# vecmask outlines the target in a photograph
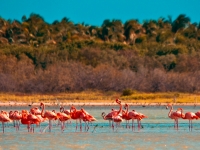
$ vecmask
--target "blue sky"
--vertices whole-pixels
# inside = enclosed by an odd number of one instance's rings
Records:
[[[83,23],[91,25],[101,26],[105,19],[120,19],[124,24],[126,20],[134,19],[138,19],[141,23],[145,20],[156,19],[156,20],[162,17],[166,18],[170,15],[173,21],[180,14],[187,14],[185,15],[191,18],[191,22],[200,22],[200,10],[199,8],[200,4],[200,0],[95,0],[57,0],[59,1],[51,0],[1,0],[0,7],[0,16],[5,19],[16,19],[20,21],[23,15],[29,17],[31,13],[39,14],[44,18],[46,22],[51,23],[56,20],[60,20],[64,17],[68,18],[75,23]]]

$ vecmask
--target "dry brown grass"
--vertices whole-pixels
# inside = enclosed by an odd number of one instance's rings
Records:
[[[110,91],[109,92],[91,91],[83,91],[85,92],[73,93],[69,93],[49,94],[33,94],[13,93],[0,93],[0,101],[3,102],[24,102],[28,103],[37,102],[50,102],[48,103],[59,102],[64,103],[68,102],[72,103],[74,102],[87,103],[91,102],[100,103],[110,103],[114,102],[116,98],[120,98],[123,102],[130,103],[169,103],[173,102],[180,103],[199,103],[200,101],[200,95],[198,94],[184,93],[144,93],[136,92],[129,96],[122,96],[121,93],[114,92]]]

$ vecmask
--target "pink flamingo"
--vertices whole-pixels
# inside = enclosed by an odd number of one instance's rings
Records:
[[[102,114],[102,118],[105,120],[108,120],[109,121],[109,125],[114,129],[113,121],[115,121],[112,119],[116,117],[121,113],[122,109],[121,101],[118,99],[116,99],[116,103],[120,105],[120,109],[117,111],[118,110],[113,110],[109,113],[107,115],[104,111]],[[110,122],[112,121],[112,126]]]
[[[70,115],[64,114],[66,113],[58,112],[57,115],[58,118],[61,123],[61,131],[64,131],[65,125],[65,121],[69,120],[71,118]]]
[[[96,118],[91,115],[86,111],[82,108],[81,107],[81,111],[84,113],[84,117],[82,118],[85,123],[85,131],[87,126],[87,132],[89,129],[89,122],[97,121]]]
[[[26,110],[22,110],[22,115],[21,122],[22,124],[26,124],[27,126],[28,132],[34,132],[34,124],[39,125],[41,121],[36,115],[30,113]]]
[[[182,120],[183,119],[188,119],[189,121],[189,130],[192,130],[193,126],[192,125],[192,120],[195,119],[197,120],[199,118],[195,113],[191,112],[187,112],[184,114],[182,114],[183,113],[183,109],[182,108],[179,108],[181,111]]]
[[[20,121],[22,117],[21,113],[20,112],[16,110],[16,112],[15,110],[12,116],[14,118],[12,120],[16,122],[16,130],[19,130],[20,122]]]
[[[121,116],[117,115],[115,115],[111,118],[114,120],[112,121],[116,123],[116,129],[119,125],[120,127],[120,124],[123,120]]]
[[[167,110],[169,106],[170,108],[170,110],[168,114],[168,117],[174,120],[174,128],[178,129],[178,119],[181,118],[182,118],[181,112],[180,109],[176,109],[178,110],[174,112],[173,109],[173,108],[172,104],[168,104],[166,107]]]
[[[42,118],[47,118],[49,121],[49,130],[51,133],[52,124],[52,120],[58,119],[57,118],[57,117],[56,113],[55,113],[51,111],[46,110],[44,113],[45,106],[43,102],[42,104],[41,102],[40,107],[42,107],[42,111],[41,114]]]
[[[0,117],[0,122],[2,122],[2,126],[3,132],[4,134],[4,129],[5,131],[4,127],[5,129],[5,122],[12,122],[12,121],[9,117],[7,113],[8,112],[2,111],[1,110]]]
[[[141,127],[141,120],[145,118],[147,118],[147,116],[141,113],[138,113],[139,116],[135,117],[137,118],[138,126],[139,130]],[[135,110],[133,110],[131,111],[135,112]]]
[[[80,131],[82,131],[82,124],[81,120],[85,117],[85,114],[80,110],[75,110],[77,109],[73,106],[72,105],[70,109],[70,113],[71,119],[72,119],[76,120],[76,131],[78,126],[77,124],[77,118],[79,120],[80,124]]]
[[[194,114],[200,118],[200,111],[199,111]]]
[[[62,112],[68,115],[70,115],[70,110],[65,110],[65,109],[62,105],[60,108],[60,112]]]
[[[126,115],[127,119],[132,119],[132,129],[133,129],[135,125],[134,124],[134,120],[136,119],[138,123],[138,130],[140,127],[139,120],[141,117],[139,113],[134,110],[129,112],[128,113],[129,105],[127,104],[126,103],[124,107],[126,108],[126,113],[127,117]]]
[[[34,124],[39,125],[41,121],[37,116],[30,113],[27,115],[27,119],[30,124],[29,123],[29,127],[31,124],[31,128],[30,128],[33,133],[34,131]]]
[[[13,126],[16,127],[14,118],[13,114],[15,113],[12,111],[9,112],[9,117],[13,122]],[[17,129],[16,128],[16,130],[17,130]]]
[[[103,111],[101,115],[104,120],[108,120],[109,122],[109,126],[112,127],[111,123],[112,119],[113,121],[112,112],[108,114],[107,114],[104,112]]]
[[[64,110],[66,109],[62,106],[60,106],[60,112],[65,113],[65,114],[70,116],[70,110]],[[66,121],[68,122],[66,123],[71,123],[70,119]]]
[[[126,110],[122,110],[122,119],[126,120],[126,127],[127,129],[129,125],[130,128],[129,124],[129,120],[131,120],[131,118],[129,118],[127,114],[128,114],[127,110],[125,111]]]
[[[37,115],[41,115],[41,112],[39,108],[37,107],[32,108],[30,110],[31,114]]]

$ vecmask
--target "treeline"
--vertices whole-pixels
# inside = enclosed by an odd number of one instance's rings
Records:
[[[29,18],[23,16],[21,22],[16,20],[13,21],[0,18],[0,91],[5,92],[27,92],[25,93],[39,92],[43,93],[48,92],[68,92],[88,90],[89,89],[107,91],[122,91],[126,89],[149,92],[166,92],[170,91],[191,92],[199,92],[200,59],[200,24],[190,22],[190,18],[181,14],[175,20],[162,18],[155,20],[145,21],[142,25],[136,20],[129,20],[124,24],[119,20],[105,20],[101,27],[85,25],[86,24],[75,24],[65,17],[60,21],[55,21],[51,24],[46,23],[40,15],[35,14],[31,14]]]
[[[150,92],[166,92],[170,91],[191,92],[196,92],[200,90],[200,84],[199,79],[200,75],[200,71],[184,72],[167,72],[163,69],[159,68],[155,68],[149,69],[144,64],[140,63],[137,71],[133,71],[128,68],[120,69],[111,65],[106,64],[102,63],[95,67],[78,62],[74,61],[68,61],[50,64],[45,70],[40,68],[36,69],[31,59],[30,59],[25,55],[20,55],[20,60],[13,56],[4,56],[6,55],[0,57],[1,62],[0,69],[0,91],[5,92],[45,93],[52,92],[65,92],[82,91],[90,89],[96,90],[107,91],[113,90],[114,91],[122,91],[125,89],[130,89],[139,91]]]

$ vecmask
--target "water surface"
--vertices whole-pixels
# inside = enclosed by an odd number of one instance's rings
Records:
[[[104,112],[108,113],[113,107],[109,106],[84,106],[84,109],[94,116],[98,121],[91,124],[89,130],[85,132],[83,124],[83,131],[77,130],[75,128],[75,120],[68,124],[64,132],[61,132],[60,128],[55,122],[53,127],[52,132],[48,132],[48,122],[43,123],[39,129],[39,127],[35,128],[35,133],[27,133],[27,126],[21,125],[19,131],[15,131],[15,129],[10,122],[9,126],[5,128],[5,133],[0,132],[0,149],[27,149],[31,150],[38,149],[60,149],[58,150],[67,149],[87,149],[92,150],[97,149],[101,150],[110,149],[155,149],[199,149],[200,145],[199,138],[200,140],[200,120],[193,120],[193,127],[192,131],[189,131],[188,126],[188,121],[180,119],[179,122],[179,130],[175,130],[174,127],[173,120],[169,119],[167,115],[169,111],[165,109],[165,106],[150,106],[146,107],[138,106],[131,106],[129,110],[133,109],[144,114],[148,116],[148,118],[142,120],[142,126],[144,127],[139,130],[136,128],[126,128],[125,121],[122,123],[120,127],[114,129],[114,132],[109,126],[108,121],[103,120],[100,113]],[[185,112],[190,111],[197,112],[200,108],[196,107],[188,106],[182,106]],[[16,109],[21,110],[25,108],[14,107],[8,107],[3,109],[7,111]],[[58,110],[58,107],[49,107],[46,109],[50,110],[54,109]],[[181,106],[178,106],[173,109],[176,109]],[[119,109],[116,105],[114,108]],[[27,107],[25,109],[29,108]]]

